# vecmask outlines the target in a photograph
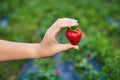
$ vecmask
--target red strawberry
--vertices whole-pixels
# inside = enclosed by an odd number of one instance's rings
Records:
[[[87,54],[87,57],[90,57],[91,55],[91,53],[89,51]]]
[[[59,76],[60,75],[60,71],[59,70],[55,70],[56,75]]]
[[[72,45],[78,45],[80,41],[82,36],[82,33],[79,29],[75,30],[69,29],[66,31],[66,36],[68,40],[69,40]]]

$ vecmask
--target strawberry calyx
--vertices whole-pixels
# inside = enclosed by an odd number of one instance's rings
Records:
[[[73,27],[68,27],[67,30],[70,30],[76,32],[78,29],[79,31],[79,28],[75,26]]]

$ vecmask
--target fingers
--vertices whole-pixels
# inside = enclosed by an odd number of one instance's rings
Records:
[[[77,22],[77,20],[68,18],[61,18],[56,21],[58,21],[70,23],[73,22]]]
[[[79,50],[79,48],[76,44],[76,46],[72,45],[69,43],[67,44],[59,44],[59,48],[61,52],[62,51],[68,50],[72,48]]]
[[[73,48],[79,50],[79,46],[73,46]]]
[[[62,28],[72,26],[77,26],[78,25],[77,20],[68,18],[61,18],[59,19],[55,22],[55,23],[53,27],[56,28]]]
[[[76,22],[62,22],[64,23],[60,23],[58,27],[55,28],[61,29],[67,27],[74,26],[78,26],[78,23]]]
[[[61,18],[57,20],[52,26],[52,27],[49,28],[49,33],[52,35],[50,36],[56,37],[63,27],[64,28],[72,26],[78,26],[77,20],[68,18]]]

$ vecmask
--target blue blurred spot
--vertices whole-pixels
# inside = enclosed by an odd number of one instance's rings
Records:
[[[120,23],[117,22],[111,18],[107,18],[106,21],[114,27],[120,27]]]
[[[7,27],[8,25],[8,20],[7,19],[3,19],[1,22],[1,26],[3,27]]]

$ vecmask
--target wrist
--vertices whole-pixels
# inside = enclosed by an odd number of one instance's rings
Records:
[[[31,51],[33,55],[33,58],[41,58],[45,57],[44,54],[43,50],[40,45],[39,43],[35,43],[37,44],[32,44],[32,51]]]
[[[29,56],[28,54],[29,58],[39,58],[39,44],[35,43],[36,44],[29,44],[30,48],[28,48],[28,53],[31,55]]]

